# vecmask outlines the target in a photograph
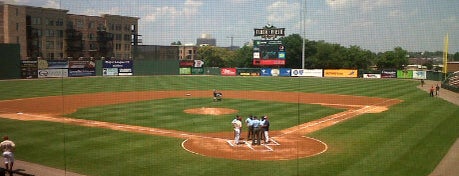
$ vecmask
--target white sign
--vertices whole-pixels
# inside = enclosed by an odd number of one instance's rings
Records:
[[[291,76],[294,77],[323,77],[323,70],[321,69],[292,69],[291,72]]]
[[[41,78],[53,78],[68,77],[68,69],[41,69],[43,70],[38,70],[38,77]]]

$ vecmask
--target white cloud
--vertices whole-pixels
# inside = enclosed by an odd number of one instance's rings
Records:
[[[175,7],[166,6],[160,7],[154,7],[150,6],[141,8],[143,9],[150,12],[143,17],[141,18],[143,19],[147,22],[155,22],[159,19],[168,19],[187,18],[191,18],[197,14],[199,9],[203,4],[201,1],[190,0],[186,0],[184,4],[182,9],[179,9]]]
[[[48,8],[52,8],[59,9],[60,7],[60,2],[57,0],[47,0],[45,4],[44,6],[43,4],[43,7]]]
[[[289,3],[286,1],[282,0],[273,3],[267,7],[268,14],[268,22],[284,22],[289,21],[298,17],[299,17],[301,4],[297,3]]]
[[[396,0],[326,0],[327,5],[333,9],[353,8],[358,8],[364,12],[368,12],[381,7],[391,6],[396,4],[399,2]]]

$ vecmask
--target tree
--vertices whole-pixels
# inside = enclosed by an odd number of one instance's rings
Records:
[[[234,52],[232,52],[226,49],[222,48],[215,47],[209,46],[202,46],[204,47],[199,47],[197,54],[197,58],[201,60],[203,60],[207,67],[224,67],[228,66],[228,61],[235,56],[232,56]]]
[[[404,68],[404,66],[408,65],[408,60],[407,56],[408,52],[400,47],[396,47],[393,51],[387,51],[378,55],[377,64],[378,68],[381,69],[387,68],[402,69]]]
[[[230,67],[236,67],[247,68],[252,67],[253,62],[252,64],[253,56],[252,58],[253,52],[253,47],[247,46],[243,46],[243,47],[236,50],[232,58],[229,60],[228,65]]]
[[[456,52],[453,56],[453,61],[459,61],[459,52]]]
[[[301,68],[302,66],[302,44],[303,40],[302,37],[298,34],[291,34],[290,36],[284,37],[280,39],[285,47],[286,49],[286,63],[285,67],[290,68]]]

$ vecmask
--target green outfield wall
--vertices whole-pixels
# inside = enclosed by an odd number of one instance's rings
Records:
[[[16,79],[21,78],[21,73],[20,50],[20,46],[17,44],[0,44],[0,58],[1,62],[0,67],[0,79]]]

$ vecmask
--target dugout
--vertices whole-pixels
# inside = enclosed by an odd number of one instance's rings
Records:
[[[0,57],[1,61],[0,68],[0,79],[16,79],[21,78],[21,70],[20,49],[20,45],[18,44],[9,44],[1,43],[0,46]]]

